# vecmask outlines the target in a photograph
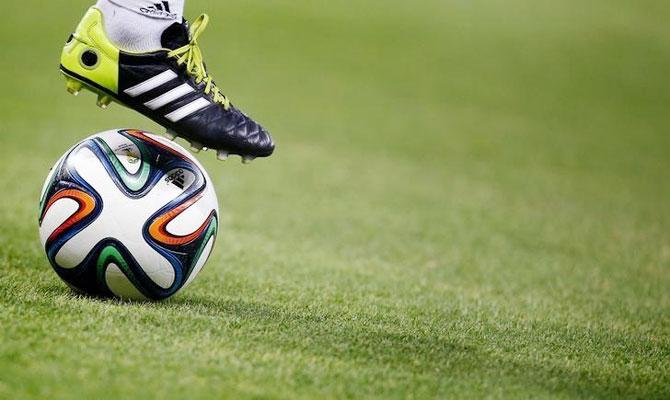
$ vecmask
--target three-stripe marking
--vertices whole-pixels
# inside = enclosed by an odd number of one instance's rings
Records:
[[[159,96],[152,100],[143,104],[152,110],[155,110],[190,93],[194,92],[194,90],[189,84],[185,83]]]
[[[177,74],[171,70],[167,70],[139,84],[125,90],[123,91],[127,94],[132,97],[137,97],[170,81],[177,78]]]
[[[164,116],[172,122],[176,122],[208,106],[210,103],[209,101],[203,98],[199,98],[194,101],[185,105],[178,109]]]
[[[167,70],[159,74],[123,91],[131,97],[137,97],[177,78],[177,74],[171,70]],[[181,98],[195,91],[187,82],[166,92],[151,100],[143,103],[148,109],[155,110]],[[208,106],[211,101],[201,97],[165,115],[165,118],[174,123]]]

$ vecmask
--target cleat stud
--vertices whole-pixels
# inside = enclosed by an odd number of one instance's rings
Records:
[[[197,153],[201,151],[203,147],[203,145],[197,142],[191,142],[191,150],[195,153]]]
[[[97,101],[97,106],[103,109],[109,108],[108,107],[112,100],[110,96],[104,95],[99,95]]]
[[[67,79],[66,77],[66,90],[73,95],[76,96],[79,94],[83,86],[80,82],[68,77]]]
[[[242,159],[242,163],[244,164],[248,164],[252,162],[256,157],[252,156],[243,156]]]
[[[223,150],[218,150],[217,153],[217,158],[222,161],[224,161],[228,159],[229,154],[227,151]]]
[[[165,134],[167,138],[171,140],[175,140],[177,137],[178,136],[177,133],[170,129],[168,129]]]

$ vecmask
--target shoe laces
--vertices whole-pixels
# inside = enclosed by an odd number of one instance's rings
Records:
[[[208,14],[202,14],[194,21],[189,30],[190,36],[190,40],[188,44],[168,52],[168,57],[176,58],[179,66],[186,64],[186,72],[194,78],[196,84],[205,83],[205,88],[204,90],[206,94],[212,94],[214,102],[223,105],[224,109],[228,110],[230,106],[230,101],[221,91],[214,82],[213,78],[208,74],[203,59],[202,52],[197,42],[198,37],[205,29],[209,20]]]

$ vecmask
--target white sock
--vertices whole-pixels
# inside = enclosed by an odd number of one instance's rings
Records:
[[[183,16],[184,0],[98,0],[96,7],[102,11],[106,31],[111,41],[121,49],[131,52],[143,52],[161,49],[161,36],[164,30],[175,22],[181,23]]]

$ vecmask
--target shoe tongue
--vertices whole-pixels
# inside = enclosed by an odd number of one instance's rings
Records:
[[[190,42],[189,23],[184,19],[182,23],[175,22],[163,31],[161,38],[161,43],[163,47],[169,49],[173,50],[186,45]]]

